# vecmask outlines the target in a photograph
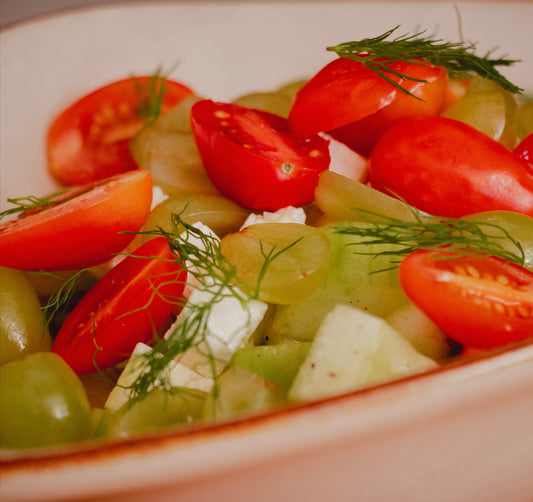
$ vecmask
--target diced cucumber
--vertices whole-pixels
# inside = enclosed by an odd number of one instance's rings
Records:
[[[259,375],[269,381],[275,382],[284,388],[288,390],[299,368],[306,356],[311,344],[310,342],[289,342],[275,345],[250,346],[241,349],[234,354],[230,364],[233,367],[241,367],[251,372]]]
[[[434,361],[416,351],[409,342],[382,319],[355,308],[344,305],[339,305],[328,313],[320,327],[308,353],[298,372],[288,393],[288,399],[295,401],[304,401],[317,399],[381,383],[438,367]]]
[[[285,393],[282,388],[273,382],[269,382],[264,378],[241,367],[230,367],[219,377],[213,390],[206,400],[203,412],[203,419],[210,420],[228,419],[245,414],[251,414],[270,409],[284,401]]]

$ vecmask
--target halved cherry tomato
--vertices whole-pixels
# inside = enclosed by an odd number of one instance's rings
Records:
[[[161,114],[165,112],[193,93],[190,89],[177,82],[161,78],[144,76],[117,81],[98,89],[82,98],[67,108],[55,118],[48,132],[47,143],[48,166],[53,177],[63,185],[79,185],[138,168],[129,151],[129,142],[141,128],[146,107],[157,105],[155,99],[164,82],[164,92],[161,104]]]
[[[526,137],[518,144],[514,150],[514,154],[524,161],[531,171],[533,173],[533,133]]]
[[[371,153],[369,173],[372,186],[380,191],[394,195],[421,210],[437,216],[458,217],[477,212],[492,210],[510,210],[533,216],[533,175],[519,158],[499,143],[468,125],[452,119],[432,116],[404,119],[384,133]]]
[[[22,214],[17,218],[0,225],[0,265],[23,270],[39,269],[44,270],[69,270],[88,267],[105,262],[126,247],[133,238],[132,234],[122,233],[138,231],[146,220],[150,211],[152,196],[152,182],[148,171],[136,170],[78,188],[65,193],[55,199],[60,203]]]
[[[330,159],[328,148],[328,141],[318,136],[301,137],[290,132],[287,120],[274,114],[231,104],[203,100],[193,105],[191,112],[192,130],[207,173],[215,187],[224,195],[246,208],[257,210],[276,210],[290,205],[299,206],[312,202],[320,173],[328,168]]]
[[[442,68],[433,66],[422,61],[418,65],[398,61],[390,64],[390,68],[401,73],[426,82],[401,79],[393,74],[389,75],[393,80],[420,99],[415,98],[399,90],[359,62],[344,58],[340,58],[328,64],[303,86],[297,94],[289,118],[291,128],[298,133],[305,135],[326,132],[361,154],[368,155],[379,137],[386,129],[403,117],[418,115],[433,115],[438,112],[444,99],[447,81],[446,71]]]
[[[85,296],[67,318],[60,329],[51,350],[60,355],[77,374],[91,373],[114,365],[130,356],[136,344],[149,342],[181,302],[186,278],[186,273],[178,264],[169,247],[167,239],[161,237],[157,237],[147,242],[109,271]]]
[[[400,282],[407,295],[443,332],[456,341],[466,346],[481,349],[488,349],[508,344],[533,336],[533,273],[519,266],[495,257],[475,258],[469,259],[450,252],[435,252],[424,250],[412,253],[402,260],[399,271]]]

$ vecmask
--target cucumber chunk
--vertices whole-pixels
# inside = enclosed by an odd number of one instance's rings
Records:
[[[350,306],[338,305],[328,313],[320,327],[307,355],[298,372],[288,393],[288,399],[294,401],[305,401],[318,399],[374,385],[437,367],[437,362],[417,352],[409,342],[382,319]]]

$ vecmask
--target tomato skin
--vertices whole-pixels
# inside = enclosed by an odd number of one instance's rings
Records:
[[[320,173],[328,168],[330,159],[327,140],[317,136],[304,138],[291,133],[286,119],[270,113],[231,104],[203,100],[193,105],[191,112],[191,123],[194,136],[207,173],[215,187],[224,195],[244,207],[255,210],[276,210],[290,205],[299,206],[312,202]]]
[[[328,132],[335,138],[342,142],[361,155],[369,156],[373,148],[383,133],[389,128],[403,118],[421,115],[436,115],[441,108],[445,94],[447,77],[446,72],[443,68],[437,68],[422,66],[417,66],[418,72],[409,71],[410,74],[428,72],[432,69],[430,76],[421,74],[420,78],[428,79],[428,84],[420,84],[411,92],[422,100],[418,100],[402,92],[397,93],[393,101],[388,105],[380,109],[376,112],[357,121]]]
[[[404,93],[357,61],[345,58],[340,58],[331,62],[323,68],[297,92],[289,117],[291,128],[299,134],[306,135],[327,132],[363,155],[368,155],[380,135],[401,117],[423,114],[435,114],[441,106],[445,95],[447,76],[445,69],[426,64],[411,64],[398,61],[390,64],[391,69],[414,78],[426,80],[426,83],[400,79],[393,75],[388,75],[395,81],[400,83],[404,88],[424,101],[418,100]]]
[[[533,273],[519,266],[495,257],[464,259],[459,258],[456,253],[421,250],[410,254],[402,262],[399,269],[400,282],[407,296],[446,334],[454,340],[468,347],[479,349],[490,349],[525,339],[533,335]]]
[[[524,161],[531,171],[533,173],[533,133],[524,138],[516,147],[513,152],[517,156]]]
[[[79,185],[102,179],[137,168],[129,149],[130,140],[142,128],[142,120],[137,109],[150,97],[148,88],[155,77],[144,76],[116,81],[100,88],[83,97],[68,107],[55,118],[49,129],[47,137],[47,151],[49,171],[58,182],[64,185]],[[176,105],[193,92],[181,83],[164,79],[165,90],[161,109],[162,113]]]
[[[102,263],[110,259],[114,254],[123,250],[133,238],[132,234],[121,233],[138,231],[146,220],[150,211],[152,196],[152,182],[148,171],[136,170],[73,190],[59,197],[63,202],[17,218],[0,225],[0,265],[21,270],[70,270],[88,267]],[[71,198],[67,198],[73,194],[78,194]]]
[[[165,238],[157,237],[148,241],[108,272],[83,298],[67,318],[60,329],[51,350],[62,357],[77,374],[92,373],[96,371],[95,363],[100,370],[114,365],[130,356],[136,344],[140,342],[148,343],[176,308],[177,304],[183,295],[186,272],[177,264]]]
[[[477,212],[492,210],[509,210],[533,216],[533,175],[515,155],[499,143],[468,125],[452,119],[433,116],[404,119],[384,133],[374,149],[370,158],[369,174],[372,186],[383,192],[395,195],[421,210],[437,216],[460,217]]]

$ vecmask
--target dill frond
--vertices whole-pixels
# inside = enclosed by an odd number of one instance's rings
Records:
[[[499,66],[508,67],[520,61],[503,58],[491,58],[491,51],[482,57],[475,55],[476,44],[471,42],[448,42],[425,35],[426,31],[421,31],[412,35],[406,34],[387,40],[400,26],[397,26],[377,37],[342,43],[335,46],[329,46],[325,49],[336,53],[341,57],[351,59],[359,62],[406,94],[419,99],[393,79],[391,75],[410,81],[423,81],[398,72],[390,67],[391,63],[400,61],[412,64],[425,64],[425,61],[437,66],[441,66],[451,73],[458,73],[477,74],[483,77],[494,81],[506,90],[512,93],[520,93],[524,90],[512,83],[495,68]]]
[[[369,221],[366,226],[348,225],[340,225],[335,229],[339,233],[362,237],[360,241],[348,244],[352,246],[365,246],[371,244],[395,244],[395,249],[381,253],[385,255],[397,256],[398,260],[393,263],[393,267],[399,266],[402,258],[411,253],[421,249],[441,251],[443,250],[457,252],[456,256],[473,258],[478,257],[495,256],[522,266],[525,262],[525,255],[522,245],[506,230],[500,226],[492,223],[471,221],[460,219],[440,217],[430,217],[421,214],[413,208],[414,221],[405,221],[381,215],[381,221]],[[509,247],[504,245],[511,243],[517,251],[510,251]],[[497,235],[486,231],[490,229],[498,230]],[[370,254],[364,251],[354,251],[358,254]],[[360,210],[361,213],[376,214],[368,211]]]

